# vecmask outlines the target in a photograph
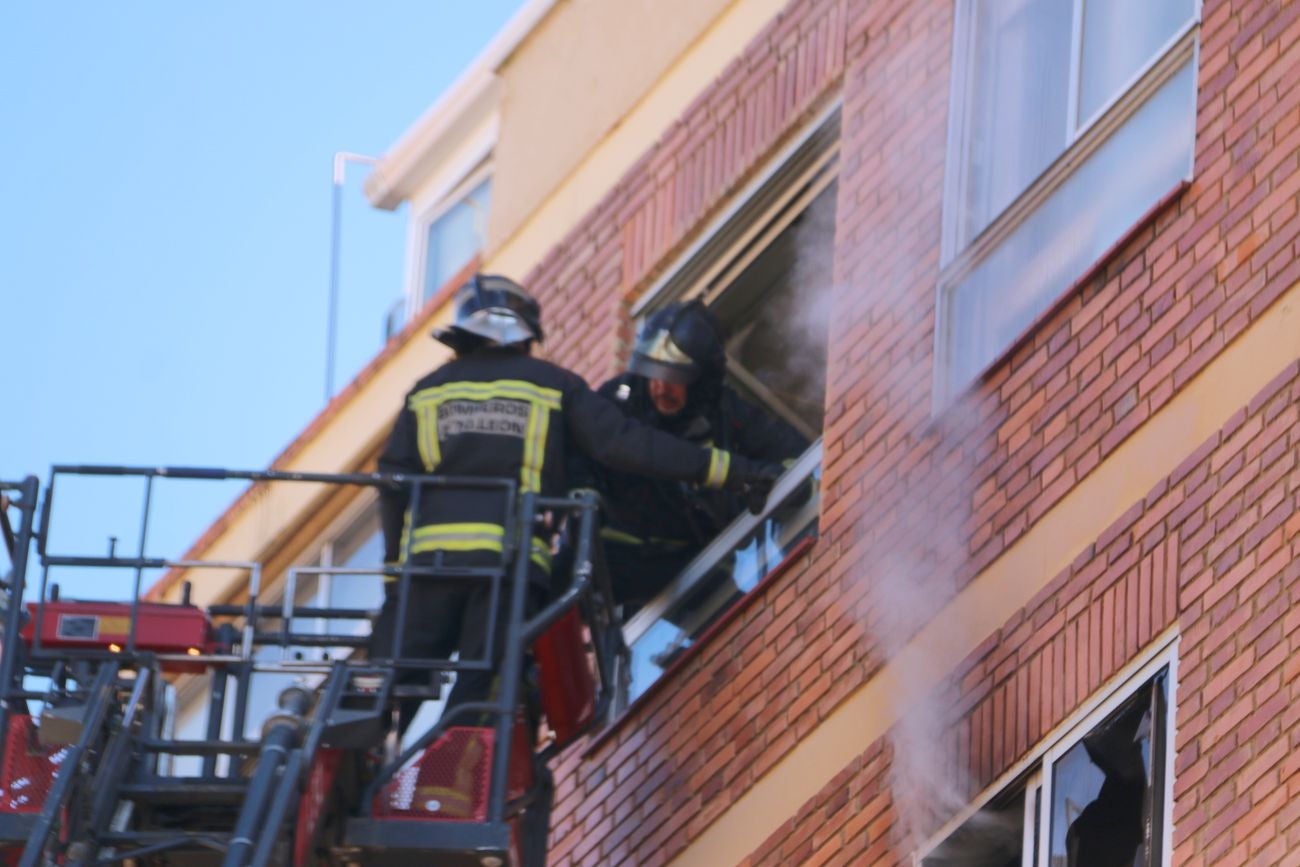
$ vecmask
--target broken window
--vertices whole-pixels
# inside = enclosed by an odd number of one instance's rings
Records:
[[[1159,864],[1160,822],[1163,791],[1163,765],[1152,757],[1163,755],[1166,680],[1164,672],[1145,685],[1135,695],[1073,745],[1052,763],[1050,863],[1076,867],[1150,867]]]
[[[1134,690],[1121,692],[1118,706],[1096,719],[1097,713],[1044,752],[1019,779],[993,795],[919,859],[922,867],[1159,867],[1164,864],[1169,715],[1169,669],[1166,665]]]
[[[812,445],[792,462],[768,499],[768,509],[760,516],[743,513],[699,551],[662,592],[626,623],[625,634],[632,652],[631,698],[641,694],[733,605],[816,535],[823,413],[837,185],[838,113],[833,113],[783,161],[746,201],[654,295],[654,304],[642,304],[645,313],[670,300],[701,298],[719,318],[727,335],[727,384],[749,403],[795,428]]]

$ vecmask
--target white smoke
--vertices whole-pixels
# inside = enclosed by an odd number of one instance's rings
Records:
[[[975,457],[966,449],[983,415],[970,398],[950,404],[909,447],[930,453],[929,469],[893,489],[900,492],[900,501],[887,510],[878,503],[872,513],[892,512],[896,520],[870,550],[885,552],[868,566],[865,626],[881,661],[891,661],[901,685],[928,680],[930,661],[924,653],[900,653],[934,612],[938,602],[952,597],[954,577],[967,558]],[[869,297],[872,332],[892,332],[895,325],[913,326],[925,318],[914,297],[890,285],[857,287],[835,285],[834,258],[838,190],[834,185],[818,196],[782,240],[793,245],[793,262],[780,289],[748,327],[777,336],[773,369],[763,370],[765,380],[784,394],[800,394],[823,406],[832,331],[842,342],[845,329],[830,321],[832,309],[858,309],[854,294]],[[955,695],[941,686],[905,710],[889,734],[892,750],[890,778],[904,843],[913,846],[969,803],[972,784],[955,751]],[[900,371],[864,369],[854,373],[869,378],[867,395],[884,394],[898,387]],[[990,831],[982,841],[965,849],[1002,845],[998,825],[1003,819],[991,814],[973,820]],[[854,541],[876,537],[875,527],[860,527]],[[943,512],[923,506],[942,501]],[[735,335],[743,343],[749,331]],[[854,413],[871,411],[859,405]]]
[[[897,486],[904,499],[893,511],[899,517],[888,529],[889,543],[878,546],[887,552],[870,568],[868,594],[870,612],[869,633],[881,658],[893,667],[893,680],[906,690],[931,681],[934,662],[922,647],[902,652],[953,591],[954,577],[966,558],[971,496],[965,483],[972,473],[974,460],[962,447],[977,418],[974,408],[962,403],[949,407],[926,435],[928,442],[911,446],[926,449],[932,456],[932,466],[923,476]],[[900,708],[899,718],[888,734],[892,749],[890,780],[900,827],[899,841],[912,848],[967,804],[972,794],[968,770],[960,765],[955,734],[958,696],[955,683],[940,682],[937,687],[916,698],[913,706]],[[954,484],[956,496],[944,497],[933,490],[942,474],[945,489]],[[915,508],[927,502],[946,501],[943,509]]]
[[[818,196],[787,230],[754,262],[739,280],[762,302],[750,311],[734,310],[728,318],[734,321],[728,343],[728,352],[796,415],[804,432],[814,437],[820,430],[825,388],[830,313],[833,297],[833,242],[835,227],[835,187],[831,187]],[[723,298],[723,306],[738,303]]]

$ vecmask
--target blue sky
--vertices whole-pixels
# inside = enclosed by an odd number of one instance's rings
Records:
[[[4,355],[0,411],[0,479],[15,480],[31,472],[45,481],[52,463],[264,467],[323,406],[332,156],[338,150],[380,155],[428,108],[520,5],[520,0],[379,0],[361,5],[294,0],[188,3],[171,0],[71,4],[16,0],[0,8],[0,342]],[[345,383],[381,345],[384,312],[401,296],[406,214],[372,210],[360,190],[365,168],[349,166],[343,216],[340,338],[335,386]],[[56,519],[99,554],[108,534],[131,546],[138,533],[138,490],[88,485],[76,505],[61,487]],[[169,494],[151,532],[153,555],[177,556],[235,495],[239,486]]]

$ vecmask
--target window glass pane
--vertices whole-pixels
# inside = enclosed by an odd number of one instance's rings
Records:
[[[951,293],[946,316],[950,394],[963,388],[1039,316],[1061,293],[1190,172],[1195,122],[1195,70],[1189,62],[1066,180],[1060,187]]]
[[[962,245],[970,241],[1027,187],[1063,150],[1067,141],[1069,71],[1072,19],[1071,4],[1060,0],[984,0],[974,6],[975,22],[965,157]]]
[[[467,263],[482,246],[482,234],[486,225],[487,208],[489,203],[491,178],[483,181],[429,226],[427,237],[423,299],[430,298]]]
[[[1154,690],[1164,688],[1165,678],[1159,677],[1103,721],[1053,764],[1049,862],[1055,867],[1101,867],[1112,865],[1139,867],[1150,864],[1151,841],[1157,837],[1154,825],[1155,781],[1153,762],[1153,734],[1164,722],[1158,719]]]
[[[1007,803],[991,804],[979,810],[932,852],[921,860],[922,867],[1022,867],[1025,820],[1025,798],[1023,790],[1015,794]]]
[[[178,714],[171,736],[176,740],[203,740],[207,734],[208,703],[204,700],[197,700],[177,708]],[[160,774],[175,776],[199,776],[202,771],[202,757],[195,755],[160,757]],[[205,698],[209,695],[211,673],[202,676],[205,687],[199,694]]]
[[[800,540],[815,535],[819,501],[817,487],[820,477],[820,467],[816,467],[804,486],[797,489],[760,524],[722,557],[714,561],[706,561],[707,550],[683,571],[684,576],[703,569],[703,575],[642,635],[631,644],[632,664],[630,698],[635,698],[645,691],[681,653],[739,598],[753,589],[759,581],[783,560]]]
[[[1082,55],[1078,124],[1086,123],[1108,102],[1119,95],[1120,91],[1194,15],[1194,0],[1086,0],[1084,5]]]
[[[294,608],[315,607],[322,602],[320,590],[320,575],[308,573],[296,573],[294,580]],[[325,632],[323,621],[317,618],[293,617],[290,631],[315,634]],[[263,618],[259,625],[259,629],[270,631],[279,631],[282,627],[280,620]],[[283,605],[283,597],[270,604],[278,606]],[[312,568],[320,564],[312,562]],[[293,658],[291,654],[285,658]]]

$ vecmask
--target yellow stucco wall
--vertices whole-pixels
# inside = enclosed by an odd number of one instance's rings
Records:
[[[684,112],[707,82],[713,81],[759,32],[775,18],[788,0],[734,0],[669,68],[661,70],[656,82],[639,100],[586,154],[565,179],[528,213],[522,223],[507,230],[504,221],[495,234],[489,227],[486,263],[489,269],[520,277],[596,205],[644,153]],[[512,210],[512,204],[504,199],[514,193],[511,188],[500,186],[492,209]],[[500,171],[500,144],[497,158]]]
[[[502,79],[501,130],[496,156],[497,188],[510,191],[492,204],[488,234],[491,240],[508,237],[538,206],[543,199],[569,175],[584,157],[728,5],[731,0],[569,0],[561,1],[497,72]]]

